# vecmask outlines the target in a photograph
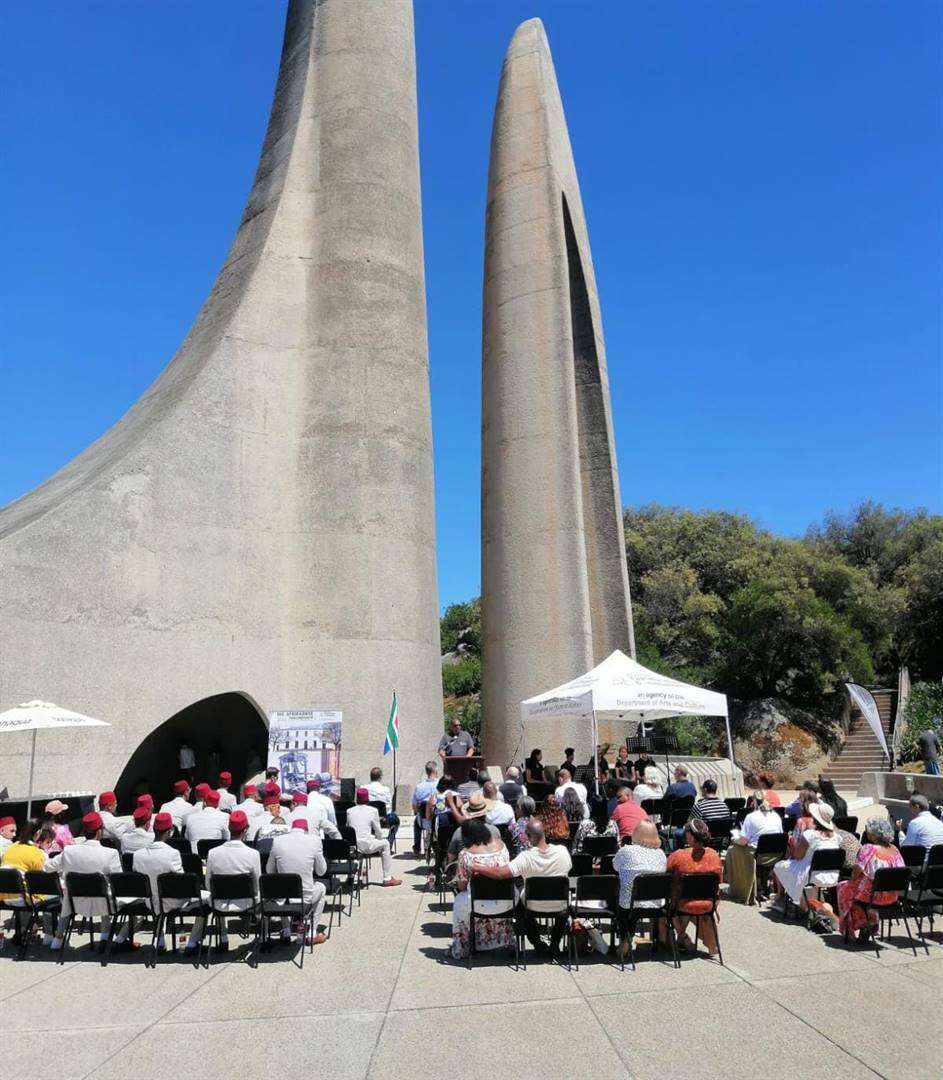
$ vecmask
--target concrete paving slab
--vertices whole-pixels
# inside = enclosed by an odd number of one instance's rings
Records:
[[[22,962],[15,961],[8,953],[0,958],[0,1001],[4,1001],[28,988],[58,976],[71,965],[58,966],[51,962],[37,962],[28,958]]]
[[[316,1076],[321,1080],[350,1080],[364,1078],[382,1021],[382,1014],[339,1017],[324,1016],[302,1028],[292,1019],[234,1020],[217,1023],[160,1023],[146,1030],[120,1051],[120,1069],[112,1062],[89,1074],[89,1079],[112,1080],[116,1077],[133,1077],[137,1080],[166,1080],[175,1067],[168,1057],[168,1048],[184,1046],[202,1080],[231,1080],[235,1076],[267,1075],[274,1070],[300,1076]],[[246,1006],[251,1007],[251,983],[246,984]]]
[[[79,1013],[88,1001],[94,1001],[95,1022],[108,1027],[140,1027],[142,1018],[141,991],[146,987],[146,1016],[150,1020],[173,1008],[184,998],[212,979],[214,972],[188,964],[167,963],[159,965],[156,970],[145,970],[142,962],[134,965],[108,965],[107,970],[96,963],[79,963],[63,969],[54,980],[29,987],[9,1000],[4,1007],[3,1030],[49,1031],[49,1002],[53,994],[65,1012],[60,1021],[78,1023],[86,1017]]]
[[[847,1080],[875,1077],[873,1073],[856,1060],[746,984],[713,986],[708,994],[698,987],[670,992],[593,998],[589,1003],[636,1080],[670,1077],[674,1080],[696,1080],[722,1076],[726,1080],[755,1080],[760,1062],[779,1080],[807,1080],[809,1076],[830,1075]],[[676,1023],[677,1037],[666,1037],[666,1024]]]
[[[2,1060],[0,1074],[6,1080],[34,1080],[38,1077],[55,1076],[56,1080],[81,1080],[97,1067],[110,1060],[135,1038],[142,1027],[138,1026],[133,1028],[87,1028],[50,1032],[49,1038],[38,1038],[35,1032],[4,1032],[2,1040]],[[109,1073],[106,1069],[102,1076],[127,1075],[119,1071]]]
[[[607,963],[590,957],[588,961],[581,961],[579,969],[572,974],[581,993],[588,997],[611,994],[634,994],[642,992],[682,989],[692,987],[709,987],[720,984],[739,983],[738,977],[718,963],[705,958],[681,957],[681,967],[676,969],[671,962],[660,959],[664,954],[660,953],[652,960],[647,944],[636,948],[637,967],[634,973],[627,964],[624,973],[616,963]]]
[[[780,1003],[837,1044],[850,1049],[880,1075],[891,1078],[939,1077],[943,1071],[943,1031],[938,1023],[924,1023],[920,1019],[936,1014],[926,988],[917,981],[874,962],[867,972],[849,971],[837,979],[831,975],[776,980],[761,984],[762,992]]]
[[[525,1080],[546,1080],[548,1075],[564,1076],[563,1062],[572,1062],[575,1047],[586,1067],[576,1070],[598,1080],[627,1080],[630,1075],[586,1002],[579,997],[558,1001],[524,1002],[393,1012],[388,1016],[374,1054],[369,1075],[372,1080],[399,1080],[406,1075],[412,1080],[440,1080],[444,1072],[463,1077],[480,1071],[472,1064],[486,1055],[494,1072]],[[495,1050],[483,1032],[517,1033],[520,1038],[511,1038],[501,1061],[493,1061]],[[436,1045],[436,1031],[441,1033],[440,1044],[449,1046],[447,1055],[452,1067],[444,1066],[441,1054],[417,1052],[417,1048]],[[522,1035],[533,1031],[536,1043]]]
[[[912,978],[939,991],[943,986],[943,955],[929,959],[895,967],[894,972]]]

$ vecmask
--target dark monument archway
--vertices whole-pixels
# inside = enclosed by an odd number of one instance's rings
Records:
[[[134,752],[123,770],[116,786],[120,812],[130,812],[138,794],[149,792],[158,806],[172,796],[172,785],[180,776],[178,749],[180,741],[186,741],[195,752],[197,763],[194,778],[196,782],[204,780],[216,786],[219,768],[233,773],[233,790],[265,765],[267,755],[268,733],[265,715],[255,701],[241,690],[211,696],[191,704],[168,719],[146,737]]]

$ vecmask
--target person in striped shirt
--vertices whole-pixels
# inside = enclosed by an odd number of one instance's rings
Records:
[[[712,821],[717,822],[731,822],[731,813],[725,802],[717,796],[717,783],[711,779],[705,779],[701,786],[701,797],[694,803],[688,821],[700,820],[706,824]],[[674,846],[679,848],[684,842],[684,828],[678,828],[673,831]]]

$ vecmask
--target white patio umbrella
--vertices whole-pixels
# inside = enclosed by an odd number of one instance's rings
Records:
[[[31,815],[31,808],[37,731],[43,730],[73,727],[89,727],[110,726],[107,722],[62,708],[54,704],[38,700],[34,700],[16,706],[0,714],[0,734],[14,732],[32,731],[32,738],[28,792],[27,818]]]
[[[527,699],[521,703],[521,725],[534,718],[573,716],[586,717],[591,722],[594,765],[598,790],[598,721],[599,717],[654,720],[681,715],[721,717],[725,722],[730,762],[731,780],[735,780],[735,765],[726,696],[720,693],[691,685],[647,669],[617,649],[593,669],[564,684]]]

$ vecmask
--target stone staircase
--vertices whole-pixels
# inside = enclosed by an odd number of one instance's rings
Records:
[[[842,746],[828,768],[827,775],[840,791],[857,792],[862,772],[875,771],[887,771],[887,762],[880,744],[867,721],[857,708],[853,706],[849,731]],[[883,725],[886,741],[890,744],[897,695],[895,690],[872,690]]]

